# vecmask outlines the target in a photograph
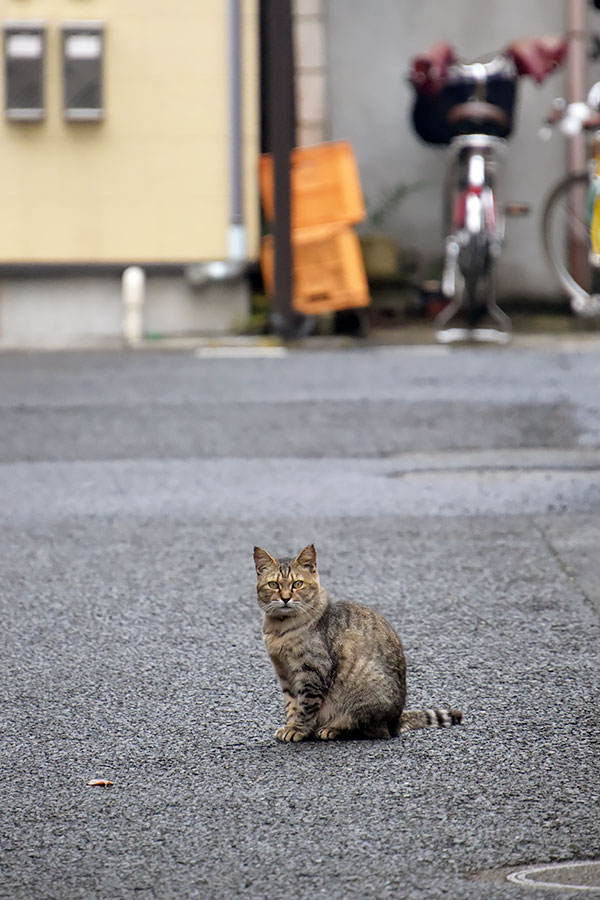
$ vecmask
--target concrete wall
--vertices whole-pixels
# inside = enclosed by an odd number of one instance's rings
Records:
[[[325,15],[325,0],[293,0],[296,93],[297,143],[301,146],[323,142],[327,129],[327,111],[326,102],[328,70],[327,65]]]
[[[59,277],[26,277],[6,279],[0,282],[0,348],[89,346],[118,343],[122,338],[122,317],[121,280],[118,276],[72,275]],[[142,316],[143,335],[166,338],[227,333],[245,323],[248,313],[248,290],[244,281],[216,282],[200,287],[191,286],[182,276],[151,274],[147,275],[145,299]]]
[[[428,187],[413,196],[394,214],[391,229],[404,246],[417,250],[427,261],[440,255],[442,247],[440,229],[444,151],[427,147],[412,133],[409,122],[412,92],[406,80],[411,58],[437,40],[448,39],[466,62],[481,56],[489,58],[515,38],[539,34],[563,34],[567,25],[567,0],[450,0],[446,3],[435,0],[327,0],[327,55],[329,74],[329,138],[350,140],[356,151],[367,205],[378,202],[382,194],[401,182],[425,181]],[[505,250],[499,269],[501,295],[535,296],[555,294],[558,288],[543,256],[540,241],[540,208],[552,182],[564,172],[566,155],[565,139],[557,134],[550,143],[541,143],[537,132],[553,97],[566,92],[566,75],[562,72],[553,75],[540,89],[528,79],[522,80],[516,132],[509,145],[505,166],[505,199],[530,203],[533,211],[528,218],[508,220]]]

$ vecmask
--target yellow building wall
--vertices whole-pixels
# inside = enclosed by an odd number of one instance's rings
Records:
[[[226,258],[229,196],[228,27],[226,0],[17,0],[0,0],[0,20],[44,19],[47,24],[46,88],[46,120],[40,123],[19,123],[0,118],[0,263],[81,263],[128,262],[171,263]],[[102,20],[105,24],[104,94],[105,118],[100,124],[63,121],[60,45],[60,24],[67,20]],[[243,0],[245,214],[248,226],[249,256],[256,256],[258,209],[256,174],[258,138],[257,0]]]

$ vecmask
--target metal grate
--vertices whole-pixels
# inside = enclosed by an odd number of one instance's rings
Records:
[[[41,121],[45,114],[45,91],[44,78],[46,47],[45,23],[38,21],[12,21],[4,23],[5,99],[5,114],[8,120],[27,121]]]
[[[104,26],[102,22],[69,22],[62,25],[63,71],[63,110],[65,119],[73,121],[98,121],[104,117],[103,69],[104,65]]]

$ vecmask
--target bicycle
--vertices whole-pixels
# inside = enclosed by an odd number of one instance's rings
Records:
[[[473,341],[510,342],[512,329],[510,318],[501,310],[496,301],[495,272],[504,239],[506,210],[500,206],[497,195],[497,177],[501,159],[513,130],[518,81],[521,76],[528,75],[540,83],[561,64],[566,54],[567,42],[560,38],[518,40],[487,62],[464,63],[458,60],[449,44],[439,43],[413,60],[409,78],[416,92],[412,115],[413,128],[426,143],[449,146],[449,160],[444,190],[444,259],[441,290],[448,303],[435,318],[434,326],[438,342]],[[517,213],[519,204],[514,204],[512,211]]]
[[[549,128],[558,124],[566,135],[572,135],[582,130],[592,134],[592,153],[586,170],[568,175],[560,180],[549,193],[542,214],[542,237],[544,249],[560,283],[569,297],[572,311],[581,316],[589,317],[600,316],[600,81],[591,88],[586,102],[567,104],[561,97],[554,101],[552,111],[542,130],[542,136],[547,136]]]

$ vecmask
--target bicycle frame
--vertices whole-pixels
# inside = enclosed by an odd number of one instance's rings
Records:
[[[500,255],[504,236],[505,220],[497,195],[497,176],[501,157],[506,147],[505,139],[483,134],[468,134],[453,138],[449,150],[450,160],[445,188],[445,255],[442,279],[442,292],[451,303],[437,316],[435,324],[437,339],[445,343],[463,339],[485,340],[504,343],[510,340],[511,326],[509,318],[500,310],[495,301],[494,278],[494,262]],[[465,306],[468,328],[448,328],[450,322]],[[476,328],[477,320],[480,316],[483,305],[497,328]],[[483,304],[478,296],[482,279],[486,280],[487,295]]]
[[[590,223],[591,251],[590,254],[590,261],[593,266],[600,267],[600,147],[596,139],[594,156],[589,165],[589,174],[590,186],[588,194],[588,219]]]
[[[504,218],[499,208],[496,195],[496,180],[499,158],[506,146],[506,140],[481,134],[456,137],[449,147],[450,162],[445,187],[445,214],[446,242],[455,242],[460,247],[468,246],[471,237],[484,234],[488,236],[491,246],[500,249],[504,233]],[[450,297],[454,290],[443,291]]]

